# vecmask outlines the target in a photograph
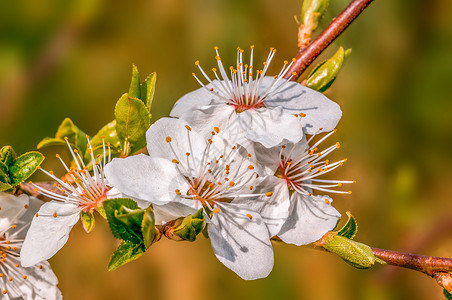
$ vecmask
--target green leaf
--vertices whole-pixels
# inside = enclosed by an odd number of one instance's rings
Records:
[[[18,157],[10,167],[9,171],[12,181],[13,186],[15,186],[26,180],[28,178],[33,174],[44,159],[44,156],[40,153],[36,151],[32,151],[24,154]]]
[[[361,269],[366,269],[372,267],[376,262],[383,263],[384,262],[375,257],[370,247],[366,245],[335,234],[332,234],[327,241],[323,246],[327,250],[338,255],[345,261],[356,268]]]
[[[135,245],[134,243],[127,241],[123,241],[118,247],[113,254],[109,262],[108,266],[108,270],[110,271],[114,270],[123,265],[140,257],[145,251],[143,243]]]
[[[141,229],[145,248],[148,249],[152,244],[153,243],[156,236],[155,221],[155,217],[154,215],[152,206],[149,206],[144,212],[143,218],[142,220]]]
[[[136,202],[131,199],[125,198],[115,198],[103,202],[103,206],[106,214],[108,223],[112,233],[116,238],[133,242],[135,244],[143,243],[143,238],[141,232],[141,223],[144,211],[145,210],[141,210],[141,218],[137,217],[137,212],[134,210],[140,210]]]
[[[155,72],[151,73],[141,85],[141,98],[142,100],[145,104],[150,114],[151,110],[152,103],[154,96],[155,90],[156,76],[157,76]]]
[[[1,182],[0,183],[0,192],[2,191],[6,191],[12,188],[13,188],[13,186],[9,184]]]
[[[452,300],[452,294],[450,293],[445,289],[443,289],[443,293],[445,297],[446,300]]]
[[[128,91],[129,96],[134,98],[141,99],[140,79],[139,73],[137,67],[134,65],[132,65],[132,74],[131,83],[129,89],[129,93]]]
[[[130,97],[125,93],[118,101],[115,108],[116,126],[117,135],[119,139],[124,146],[123,149],[123,153],[127,156],[135,150],[141,148],[145,143],[145,134],[150,125],[150,116],[144,103],[138,99]]]
[[[9,174],[9,168],[4,163],[0,161],[0,182],[7,183],[5,184],[10,184],[11,182],[11,180]]]
[[[37,148],[40,149],[47,146],[60,145],[66,145],[64,138],[67,137],[69,143],[81,153],[85,153],[87,148],[87,141],[86,134],[75,125],[70,118],[65,118],[60,125],[54,138],[48,138],[50,137],[45,138],[38,144]]]
[[[317,91],[322,92],[326,91],[334,82],[341,68],[345,58],[348,56],[352,49],[348,49],[346,52],[341,46],[338,51],[329,59],[323,62],[316,67],[311,73],[308,77],[306,82],[306,86]]]
[[[11,146],[5,146],[0,149],[0,162],[4,163],[7,166],[11,165],[16,158],[17,156],[15,152]]]
[[[51,146],[62,146],[66,145],[66,143],[64,139],[56,138],[46,137],[38,143],[37,148],[38,149]],[[74,146],[76,145],[71,145]]]
[[[348,217],[348,221],[347,222],[337,233],[339,235],[349,239],[353,239],[355,236],[358,230],[358,226],[356,220],[351,214],[348,210],[346,213]]]
[[[114,120],[102,127],[90,141],[93,152],[93,156],[97,157],[99,154],[102,161],[104,153],[102,137],[104,138],[105,144],[106,155],[108,159],[108,144],[110,144],[110,148],[111,158],[119,157],[122,150],[121,146],[122,146],[116,132],[116,121]],[[91,157],[91,153],[87,150],[84,158],[85,162],[89,162],[87,166],[90,169],[92,166]]]
[[[93,229],[95,225],[95,221],[94,217],[93,212],[90,211],[86,212],[82,211],[81,218],[84,230],[88,233]]]

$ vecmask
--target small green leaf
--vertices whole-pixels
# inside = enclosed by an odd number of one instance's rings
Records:
[[[358,230],[358,226],[356,220],[351,214],[348,210],[346,213],[348,217],[348,221],[347,222],[337,233],[339,235],[349,239],[353,239],[355,236]]]
[[[118,101],[115,108],[116,126],[117,135],[119,139],[124,146],[123,149],[123,153],[127,156],[135,150],[141,148],[145,143],[145,134],[150,125],[150,116],[146,107],[142,101],[138,99],[130,97],[125,93]]]
[[[95,221],[94,217],[93,212],[90,211],[86,212],[82,211],[81,216],[81,218],[84,230],[88,233],[93,229],[95,225]]]
[[[154,97],[155,89],[156,78],[157,76],[155,72],[151,73],[141,85],[141,98],[145,104],[150,114],[151,110],[152,102]]]
[[[36,151],[32,151],[24,154],[18,157],[10,167],[9,171],[12,181],[13,186],[15,186],[26,180],[28,178],[36,171],[37,167],[41,164],[45,157],[40,153]]]
[[[370,247],[366,245],[335,234],[332,234],[327,241],[323,246],[327,250],[338,255],[345,261],[356,268],[361,269],[366,269],[372,267],[376,262],[383,263],[384,262],[375,257]]]
[[[123,265],[140,257],[145,251],[143,243],[137,245],[131,242],[127,241],[123,241],[118,247],[113,254],[109,262],[108,266],[108,270],[110,271],[114,270]]]
[[[137,203],[131,199],[125,198],[115,198],[103,202],[103,207],[105,211],[107,218],[108,223],[110,227],[112,233],[116,238],[133,242],[134,244],[138,244],[143,242],[141,231],[141,223],[144,210],[141,210],[141,217],[138,222],[134,213],[134,210],[139,210]],[[126,218],[130,216],[130,219]]]
[[[349,48],[346,52],[341,46],[338,51],[329,59],[323,62],[316,67],[311,73],[308,77],[306,82],[306,86],[320,92],[324,92],[332,85],[336,78],[340,70],[345,59],[351,51]]]
[[[9,190],[9,189],[13,188],[13,186],[9,184],[1,182],[0,183],[0,192]]]
[[[7,183],[5,184],[10,184],[11,182],[9,174],[9,168],[4,163],[0,161],[0,182]]]
[[[129,93],[128,91],[129,96],[134,98],[141,99],[140,79],[139,73],[137,67],[134,65],[132,65],[132,74],[131,83],[129,89]]]
[[[149,206],[144,212],[143,218],[142,220],[141,229],[145,248],[148,249],[152,244],[153,243],[156,236],[155,221],[155,217],[154,215],[152,206]]]
[[[452,300],[452,294],[450,293],[445,289],[443,289],[443,293],[445,297],[446,300]]]
[[[0,162],[4,163],[7,166],[11,165],[16,158],[17,156],[15,152],[11,146],[5,146],[0,149]]]
[[[54,138],[48,138],[50,137],[45,138],[38,144],[37,148],[40,149],[44,147],[58,145],[66,145],[66,141],[63,139],[67,136],[69,142],[73,148],[74,147],[81,153],[85,153],[87,148],[87,141],[86,134],[75,125],[70,118],[65,118],[60,125]]]

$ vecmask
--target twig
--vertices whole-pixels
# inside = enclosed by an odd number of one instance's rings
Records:
[[[305,48],[299,50],[295,57],[296,60],[286,74],[284,78],[289,78],[294,72],[296,73],[291,80],[296,81],[307,67],[342,33],[361,13],[373,0],[353,0],[337,18],[335,18],[321,34]]]
[[[432,277],[436,274],[442,272],[452,272],[452,259],[448,258],[428,256],[406,253],[399,252],[388,250],[380,249],[371,247],[372,251],[376,257],[384,261],[388,264],[395,266],[407,268],[419,271]]]

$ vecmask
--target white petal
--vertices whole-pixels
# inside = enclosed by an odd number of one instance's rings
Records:
[[[294,193],[291,198],[291,211],[288,219],[278,235],[284,242],[299,245],[305,245],[317,241],[326,233],[335,227],[340,216],[340,213],[330,204],[326,203],[325,198],[329,203],[333,202],[331,198],[327,196],[303,196],[297,193]]]
[[[288,187],[284,180],[273,176],[268,176],[264,178],[258,178],[257,182],[260,182],[254,186],[252,193],[261,194],[260,196],[234,199],[232,203],[239,205],[243,208],[258,212],[267,226],[271,236],[277,235],[286,221],[289,215],[290,200]],[[268,192],[273,192],[272,196],[269,197],[265,195]]]
[[[319,128],[323,128],[322,132],[327,132],[333,130],[337,125],[342,115],[342,112],[338,104],[329,99],[321,93],[306,87],[296,82],[287,82],[283,89],[281,90],[272,97],[265,100],[267,107],[282,107],[284,111],[290,114],[296,114],[303,113],[307,115],[301,120],[306,133],[309,134],[313,134],[317,132]],[[273,77],[264,77],[263,89],[271,84]]]
[[[18,213],[24,213],[25,211],[24,206],[29,204],[29,196],[24,194],[17,197],[13,195],[4,193],[0,193],[0,232],[2,233],[10,227],[15,217],[19,217]]]
[[[152,158],[143,154],[132,156],[124,159],[114,158],[105,168],[105,173],[109,183],[126,195],[156,204],[162,205],[172,201],[177,197],[174,190],[178,189],[182,190],[187,185],[184,179],[177,170],[174,163],[162,158]]]
[[[230,127],[235,123],[237,118],[237,114],[232,106],[228,105],[224,103],[216,103],[198,109],[194,109],[181,115],[180,118],[186,121],[201,135],[205,138],[210,138],[214,127],[218,127],[222,131],[223,131]]]
[[[174,105],[170,113],[170,117],[179,117],[185,113],[189,113],[193,110],[210,104],[213,101],[217,101],[220,99],[205,88],[209,89],[214,86],[207,84],[206,88],[203,87],[186,94],[179,99]],[[214,82],[219,83],[216,79]]]
[[[27,267],[31,266],[37,263],[48,259],[54,255],[58,250],[62,248],[67,241],[71,230],[80,217],[80,210],[76,205],[54,201],[52,201],[42,205],[38,213],[39,216],[34,218],[25,238],[21,251],[21,262],[22,266]],[[52,216],[55,212],[57,217]]]
[[[155,225],[163,225],[168,222],[176,219],[180,217],[184,217],[196,213],[202,206],[200,202],[198,201],[183,199],[179,198],[181,202],[173,202],[163,205],[154,205]]]
[[[296,117],[292,114],[285,113],[281,107],[276,107],[274,108],[263,108],[252,110],[247,110],[239,114],[238,115],[238,120],[241,127],[244,132],[246,137],[252,141],[258,142],[268,148],[276,146],[289,141],[295,143],[301,140],[304,135],[299,117]]]
[[[26,282],[20,285],[20,290],[22,295],[25,299],[48,300],[57,300],[62,299],[62,295],[59,289],[57,288],[58,280],[55,275],[51,269],[49,263],[46,261],[40,262],[41,268],[36,267],[38,266],[30,267],[25,269],[25,274],[27,277]]]
[[[201,159],[202,155],[207,144],[207,141],[194,130],[188,131],[186,126],[190,125],[186,121],[172,118],[161,118],[150,127],[146,134],[148,152],[151,157],[161,157],[169,160],[176,159],[183,165],[186,166],[187,157],[186,153],[190,153],[189,159],[197,158]],[[166,141],[167,137],[171,138],[170,144]]]
[[[213,215],[211,221],[208,226],[208,232],[212,247],[217,258],[227,267],[236,273],[242,278],[248,280],[252,280],[267,277],[273,267],[274,260],[272,247],[269,234],[264,222],[258,213],[252,211],[241,209],[231,204],[219,204],[220,212]],[[247,215],[248,213],[252,216],[251,221]]]

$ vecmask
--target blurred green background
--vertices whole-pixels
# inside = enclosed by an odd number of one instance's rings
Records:
[[[224,61],[234,63],[235,48],[256,45],[256,53],[263,61],[270,46],[278,49],[273,71],[295,54],[297,27],[292,17],[301,9],[301,1],[241,0],[152,0],[116,1],[94,0],[61,1],[51,0],[29,1],[2,1],[0,15],[0,145],[11,144],[20,153],[33,149],[43,137],[53,136],[59,123],[68,116],[85,132],[94,135],[101,126],[113,119],[114,103],[128,88],[132,63],[136,64],[143,75],[156,71],[158,75],[156,94],[153,107],[154,120],[168,114],[176,99],[199,86],[191,76],[198,58],[207,69],[215,64],[213,46],[219,46]],[[333,156],[350,158],[346,166],[332,173],[332,177],[358,180],[351,196],[335,197],[335,206],[343,213],[350,209],[359,222],[358,240],[376,247],[452,257],[452,116],[452,94],[450,87],[452,76],[452,2],[448,0],[412,0],[390,1],[376,0],[326,53],[325,58],[335,52],[340,45],[354,50],[327,96],[341,104],[344,115],[338,127],[339,133],[329,142],[341,141],[343,147]],[[196,243],[177,243],[163,239],[138,260],[114,272],[106,271],[107,260],[117,244],[104,221],[98,218],[97,227],[91,234],[85,234],[80,224],[75,226],[68,243],[51,261],[65,299],[392,299],[442,299],[442,292],[433,279],[413,271],[382,266],[366,271],[354,269],[333,255],[301,247],[275,243],[275,268],[268,278],[251,282],[243,281],[216,260],[207,240],[201,237]],[[344,8],[348,1],[333,0],[323,23],[327,23]],[[43,167],[53,168],[55,151],[65,152],[54,148],[43,151],[48,157]]]

